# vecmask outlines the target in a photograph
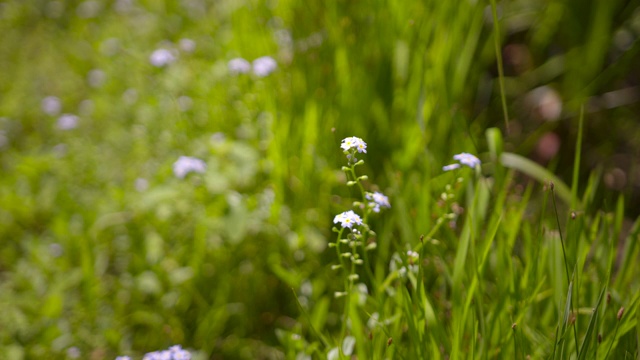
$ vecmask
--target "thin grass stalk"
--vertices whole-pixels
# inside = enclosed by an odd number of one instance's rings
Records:
[[[556,221],[558,228],[559,235],[561,242],[565,267],[565,271],[568,283],[571,282],[568,269],[568,264],[565,247],[564,241],[561,228],[555,197],[554,185],[551,182],[550,187],[552,194],[552,201],[554,209]],[[577,331],[577,316],[576,321],[572,326],[573,328],[576,351],[579,351]],[[572,307],[572,312],[573,310],[573,304]]]
[[[494,30],[494,41],[496,56],[499,78],[500,95],[506,131],[509,135],[509,119],[507,106],[505,93],[504,78],[503,64],[502,57],[500,39],[500,30],[495,0],[491,0],[491,7],[493,20]]]

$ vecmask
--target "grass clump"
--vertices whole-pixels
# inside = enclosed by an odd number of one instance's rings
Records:
[[[390,359],[529,358],[621,359],[638,357],[640,300],[637,154],[638,4],[609,1],[585,8],[564,0],[499,2],[447,1],[400,2],[300,1],[5,1],[0,4],[0,235],[0,353],[11,359],[107,359],[168,354],[195,359],[294,359],[327,358]]]

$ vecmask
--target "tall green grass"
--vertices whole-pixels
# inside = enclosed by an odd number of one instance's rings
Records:
[[[31,0],[0,3],[0,240],[0,352],[10,359],[73,358],[110,359],[121,353],[140,358],[146,352],[182,343],[198,359],[256,359],[354,357],[361,359],[480,358],[638,358],[640,338],[640,299],[637,196],[631,167],[626,188],[610,189],[610,164],[598,169],[593,161],[625,148],[634,165],[635,103],[593,110],[604,92],[633,86],[639,33],[637,4],[611,1],[588,5],[571,0],[498,2],[450,1],[397,2],[391,1],[136,1],[50,2]],[[369,143],[362,170],[364,190],[388,194],[392,209],[370,218],[369,251],[348,296],[335,298],[333,293],[345,290],[343,275],[330,268],[339,261],[328,244],[335,241],[331,220],[360,197],[360,190],[347,186],[340,140],[355,135]],[[559,122],[539,122],[523,103],[532,88],[549,85],[560,93],[564,107]],[[228,74],[227,61],[238,56],[250,60],[269,54],[278,61],[278,71],[266,77]],[[42,112],[41,101],[47,96],[58,96],[63,112],[79,115],[78,127],[64,132],[56,127],[57,117]],[[548,164],[535,161],[537,140],[550,131],[562,135],[560,151]],[[177,179],[171,165],[184,154],[205,160],[208,172]],[[454,153],[477,153],[483,167],[442,172]],[[504,48],[517,43],[530,51],[530,67],[518,71]],[[151,65],[148,58],[158,47],[175,50],[178,60],[164,68]],[[181,38],[195,41],[194,51],[180,49]],[[103,73],[103,81],[89,80],[96,68]],[[617,144],[598,137],[611,131]],[[409,250],[419,253],[419,261],[407,256]],[[630,36],[628,47],[616,45]]]

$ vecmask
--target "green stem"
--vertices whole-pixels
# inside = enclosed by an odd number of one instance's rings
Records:
[[[558,212],[555,197],[554,185],[551,183],[552,200],[558,229],[559,235],[561,242],[565,266],[565,271],[567,279],[568,285],[571,281],[569,275],[567,258],[565,248],[561,227],[560,225]],[[574,338],[576,349],[576,351],[579,351],[577,332],[577,315],[576,319],[573,325]],[[571,305],[573,311],[573,299],[572,302],[572,307]]]
[[[497,14],[496,4],[495,0],[491,0],[491,7],[493,20],[494,30],[494,44],[496,55],[497,64],[499,77],[499,82],[500,92],[502,107],[506,130],[507,134],[510,134],[509,127],[509,120],[505,94],[504,77],[503,64],[501,51],[500,38],[500,31],[499,22]]]

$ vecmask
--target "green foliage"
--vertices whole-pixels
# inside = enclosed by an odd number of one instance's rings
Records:
[[[480,1],[125,1],[8,1],[0,1],[0,340],[0,355],[16,359],[108,359],[124,353],[139,358],[145,353],[180,343],[198,359],[282,359],[330,358],[389,359],[541,358],[612,359],[638,358],[640,344],[640,311],[638,187],[637,64],[640,12],[637,2],[556,0]],[[342,261],[329,245],[337,241],[331,225],[335,215],[354,208],[366,190],[388,194],[392,208],[366,219],[371,231],[358,253],[365,263],[344,273],[331,269]],[[357,173],[369,175],[361,181],[344,171],[340,140],[357,135],[369,144]],[[229,73],[228,61],[238,56],[250,60],[267,55],[276,58],[279,69],[267,76]],[[208,170],[177,178],[171,168],[181,155],[203,159]],[[483,161],[481,168],[441,171],[460,152],[476,153]],[[149,59],[156,49],[165,49],[176,58],[165,66],[154,66]],[[77,115],[77,126],[65,130],[57,124],[62,113]],[[60,109],[47,110],[42,101],[51,96],[59,98]],[[546,102],[534,102],[541,90]],[[358,280],[345,281],[345,275],[358,275]],[[333,297],[346,289],[349,296]]]

